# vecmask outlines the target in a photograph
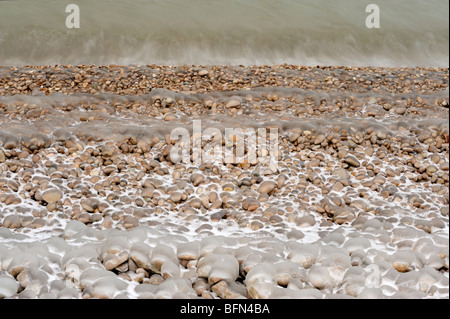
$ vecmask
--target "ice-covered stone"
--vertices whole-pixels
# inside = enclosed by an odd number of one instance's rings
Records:
[[[182,243],[177,246],[177,258],[183,260],[195,260],[199,258],[200,254],[200,246],[199,242],[189,242],[185,243]]]
[[[304,268],[308,268],[315,264],[317,258],[319,254],[319,247],[314,244],[298,244],[290,246],[290,251],[287,257],[289,260],[300,265]]]
[[[94,298],[105,299],[111,299],[121,292],[127,289],[127,283],[114,276],[112,277],[104,277],[97,280],[92,284],[92,295]]]
[[[234,281],[226,280],[222,280],[212,286],[211,290],[217,294],[220,298],[225,299],[244,299],[247,293],[247,291],[246,287],[242,284],[238,283]]]
[[[140,242],[132,245],[129,257],[134,261],[137,266],[137,267],[142,268],[146,270],[150,270],[151,268],[150,256],[152,250],[150,246],[144,243]]]
[[[401,250],[396,252],[392,255],[389,257],[388,261],[391,263],[393,268],[400,272],[407,272],[418,266],[424,266],[422,265],[418,265],[416,256],[414,252],[412,251]]]
[[[150,259],[152,270],[159,273],[164,262],[169,261],[177,261],[176,255],[174,250],[169,246],[164,244],[157,244],[152,251],[151,257]]]
[[[382,289],[378,288],[368,288],[366,287],[359,293],[357,297],[361,299],[381,299],[385,298],[385,295],[383,293]]]
[[[134,287],[134,291],[137,296],[138,299],[154,299],[156,298],[157,286],[146,284],[141,284],[143,285],[138,285]]]
[[[0,276],[0,299],[13,297],[18,291],[19,287],[19,285],[17,281],[13,278],[8,276]]]
[[[368,220],[361,226],[361,230],[366,231],[371,231],[381,229],[383,226],[383,222],[375,218],[373,218]]]
[[[337,246],[339,246],[344,243],[346,238],[345,237],[341,232],[334,231],[330,233],[323,237],[321,241],[325,244],[329,244]]]
[[[334,283],[332,278],[330,275],[329,271],[326,267],[319,265],[313,265],[310,269],[309,267],[308,277],[307,281],[314,287],[318,289],[323,290],[323,289],[333,287]]]
[[[254,251],[253,252],[243,258],[240,265],[241,273],[245,274],[249,272],[253,267],[259,264],[264,261],[264,255],[262,252]]]
[[[352,276],[347,276],[347,277],[344,281],[342,286],[343,292],[344,294],[356,297],[364,290],[366,282],[366,277],[363,275],[356,275]]]
[[[73,282],[79,282],[80,280],[81,272],[80,267],[76,264],[70,263],[72,264],[68,264],[65,268],[65,277]]]
[[[289,261],[284,261],[274,265],[276,270],[276,274],[275,279],[278,285],[286,287],[287,286],[288,286],[292,278],[300,278],[305,279],[306,277],[306,273],[305,269],[301,269],[299,265],[293,262]]]
[[[102,278],[106,278],[106,280],[110,279],[115,278],[116,275],[112,272],[102,269],[86,269],[88,270],[83,271],[80,276],[80,284],[82,288],[87,288],[85,287],[91,286],[98,280]]]
[[[400,227],[392,229],[392,241],[394,242],[398,242],[404,240],[415,240],[419,238],[423,238],[425,236],[424,232],[413,227],[407,226],[403,226],[405,227]]]
[[[79,299],[80,297],[80,292],[76,289],[67,287],[58,292],[58,293],[56,296],[57,299]]]
[[[19,251],[15,252],[13,257],[8,265],[7,269],[8,273],[15,277],[16,276],[22,271],[25,269],[32,268],[39,268],[39,264],[40,265],[38,256],[35,255],[30,252],[22,252]]]
[[[399,291],[388,297],[391,299],[424,299],[427,295],[424,293],[420,291]]]
[[[289,289],[278,287],[274,287],[269,297],[271,299],[323,299],[324,294],[318,290],[313,288],[297,290]]]
[[[75,220],[70,220],[67,224],[63,233],[63,238],[66,239],[73,237],[78,234],[82,232],[88,228],[85,224],[79,221]]]
[[[67,265],[73,263],[77,264],[82,270],[92,266],[94,264],[100,264],[99,257],[97,250],[94,246],[90,245],[84,245],[79,247],[75,247],[72,249],[66,251],[61,260],[61,264],[63,268]]]
[[[212,237],[207,237],[201,240],[200,245],[200,256],[204,256],[209,254],[213,252],[217,247],[222,247],[223,245],[223,241],[220,237],[216,236]]]
[[[167,260],[162,264],[161,269],[161,274],[164,279],[173,278],[180,278],[181,276],[181,270],[180,265],[179,263],[174,261],[175,260]]]
[[[432,288],[440,285],[444,286],[448,286],[448,278],[441,274],[441,273],[430,267],[426,267],[419,270],[400,273],[395,283],[399,290],[400,291],[419,291],[424,293],[428,293]]]
[[[372,244],[371,243],[369,239],[362,237],[353,237],[348,239],[347,239],[343,246],[345,248],[351,253],[356,250],[361,249],[365,249],[370,248]]]
[[[113,237],[108,237],[103,243],[101,250],[101,256],[103,260],[108,254],[119,254],[124,252],[128,252],[131,247],[131,245],[126,236],[111,236]]]
[[[47,284],[49,277],[47,273],[37,268],[32,267],[22,270],[17,276],[16,278],[19,283],[21,287],[26,288],[32,291],[37,295],[39,295],[42,289],[47,286]]]
[[[125,262],[128,261],[129,256],[128,253],[124,252],[119,252],[121,253],[111,254],[106,254],[106,256],[103,256],[103,261],[104,265],[107,270],[112,270],[119,266]]]
[[[257,265],[250,270],[246,277],[245,282],[247,286],[249,296],[253,299],[265,299],[269,298],[273,290],[276,286],[275,278],[276,276],[276,269],[274,265],[266,262]]]
[[[420,275],[418,271],[410,271],[408,272],[403,272],[399,274],[395,283],[395,284],[398,288],[401,291],[414,291],[418,290],[418,283],[419,277]]]
[[[239,264],[237,260],[234,256],[227,254],[211,254],[206,256],[199,259],[197,267],[197,275],[202,278],[208,278],[209,283],[213,284],[221,280],[236,280],[239,275]]]
[[[192,298],[197,297],[197,294],[188,280],[179,278],[169,278],[159,285],[156,290],[156,298],[161,299],[172,299],[178,294],[182,294],[188,298]]]

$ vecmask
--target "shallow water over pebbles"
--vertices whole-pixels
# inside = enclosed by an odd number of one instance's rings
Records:
[[[217,80],[203,80],[218,70],[202,67],[186,76],[185,83],[177,82],[171,69],[139,68],[148,79],[165,79],[161,74],[167,72],[170,84],[142,94],[131,94],[135,80],[112,89],[109,83],[99,92],[84,91],[83,83],[102,82],[101,75],[116,71],[111,67],[85,76],[92,82],[78,82],[73,86],[62,80],[46,87],[61,87],[64,93],[49,92],[39,85],[39,76],[33,76],[24,91],[5,82],[0,100],[0,296],[10,298],[315,298],[448,298],[448,130],[448,78],[438,69],[403,70],[403,79],[419,76],[424,80],[408,86],[395,75],[383,86],[358,84],[361,74],[387,73],[379,69],[347,70],[349,78],[344,81],[341,69],[317,69],[316,74],[287,67],[273,68],[263,80],[274,84],[270,87],[252,86],[244,74],[253,74],[253,81],[262,81],[257,69],[237,68],[235,80],[227,71]],[[192,134],[193,120],[202,120],[202,131],[215,126],[222,132],[227,128],[277,128],[278,150],[277,166],[266,165],[267,153],[260,149],[257,163],[173,163],[169,151],[177,143],[168,136],[174,127],[184,127]],[[319,84],[328,76],[337,80],[308,90],[307,85],[316,78]],[[196,91],[179,88],[196,82],[212,86]],[[67,67],[66,75],[75,78],[78,73]],[[26,74],[30,69],[24,68],[11,75]],[[347,91],[339,91],[339,83],[346,83]],[[296,78],[310,78],[294,86]],[[210,140],[203,140],[203,148],[212,145]],[[217,144],[222,152],[230,146]],[[217,89],[226,83],[229,90]]]

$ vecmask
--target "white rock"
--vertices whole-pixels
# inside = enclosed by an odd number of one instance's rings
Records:
[[[8,276],[1,276],[0,279],[0,299],[5,298],[9,298],[13,296],[18,292],[19,286],[18,282],[13,278]]]
[[[68,264],[65,268],[65,276],[69,279],[74,282],[78,282],[80,281],[81,271],[78,265],[76,264]]]

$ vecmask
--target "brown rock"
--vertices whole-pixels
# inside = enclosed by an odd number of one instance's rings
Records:
[[[223,280],[222,280],[212,286],[211,290],[217,294],[220,298],[225,299],[233,299],[244,298],[246,294],[246,290],[244,286],[234,282],[227,283],[227,281]]]
[[[53,188],[53,189],[46,190],[42,195],[42,199],[46,202],[50,204],[50,203],[54,203],[57,202],[62,199],[63,194],[62,193],[60,190],[56,189]]]
[[[344,162],[351,166],[356,167],[360,167],[360,163],[358,159],[354,156],[352,155],[348,155],[344,158]]]
[[[275,188],[277,184],[275,182],[271,181],[265,181],[263,182],[262,182],[259,188],[259,192],[262,194],[268,194],[272,192]]]
[[[170,196],[170,200],[171,200],[175,203],[179,203],[182,199],[182,193],[180,192],[173,192]]]
[[[242,203],[242,208],[249,211],[253,211],[260,207],[260,204],[258,200],[254,198],[246,198]]]

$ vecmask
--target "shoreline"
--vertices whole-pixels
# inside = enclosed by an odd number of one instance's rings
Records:
[[[5,298],[320,298],[449,298],[448,237],[449,233],[448,196],[449,175],[448,68],[390,68],[308,67],[284,65],[247,67],[235,66],[86,66],[0,67],[0,266],[0,284]],[[279,156],[277,169],[264,166],[269,151],[258,150],[258,163],[179,163],[170,158],[170,151],[178,142],[169,136],[174,128],[189,127],[199,118],[203,123],[201,134],[211,127],[223,132],[227,128],[277,129]],[[192,143],[199,139],[204,150],[216,145],[224,153],[228,144],[197,135],[191,129],[188,138]]]
[[[386,87],[378,93],[397,93],[409,88],[393,88],[394,84],[407,86],[403,83],[395,84],[392,80],[402,78],[405,83],[425,80],[430,81],[433,86],[427,87],[423,90],[417,90],[416,93],[426,94],[431,91],[436,91],[448,87],[448,68],[420,68],[342,67],[325,66],[321,67],[286,65],[268,65],[244,67],[240,66],[191,66],[187,65],[170,67],[153,65],[139,66],[89,66],[82,65],[78,66],[0,66],[0,95],[21,94],[30,94],[34,90],[41,91],[45,89],[51,89],[46,94],[54,92],[59,85],[58,91],[62,93],[72,93],[76,92],[94,94],[104,92],[113,92],[117,94],[147,94],[150,88],[163,88],[176,91],[205,92],[217,90],[223,91],[262,86],[293,87],[304,89],[317,89],[318,84],[322,84],[321,91],[336,91],[340,90],[360,92],[372,92],[381,84]],[[9,88],[8,82],[16,83],[17,89]],[[234,83],[234,76],[240,76],[240,83]],[[60,77],[60,83],[54,82],[56,77]],[[182,81],[191,83],[185,85],[177,83]],[[331,79],[336,79],[339,83],[335,85]],[[377,79],[385,81],[386,83],[377,83]],[[161,83],[166,76],[167,83]],[[281,78],[283,82],[277,81],[277,77]],[[116,87],[120,82],[123,87]]]

